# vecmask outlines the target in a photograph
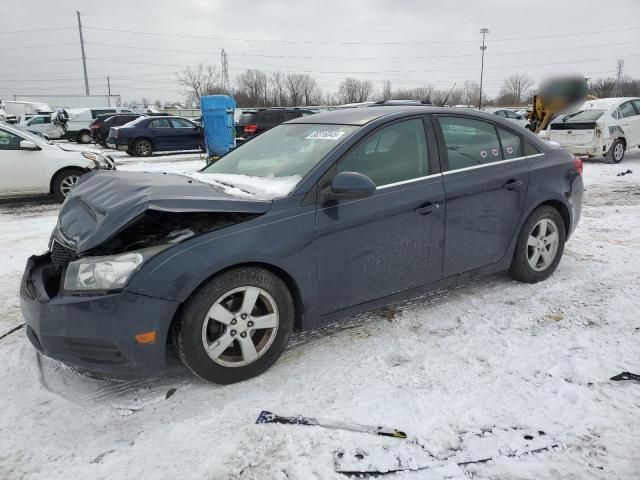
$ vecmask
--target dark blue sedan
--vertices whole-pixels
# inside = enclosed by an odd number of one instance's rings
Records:
[[[108,147],[124,151],[134,156],[147,157],[155,152],[170,151],[204,150],[204,144],[202,128],[188,119],[170,116],[164,117],[152,116],[154,117],[142,117],[120,127],[111,127],[106,143]]]
[[[46,355],[89,370],[116,373],[148,372],[164,367],[167,345],[174,344],[184,364],[201,379],[224,384],[245,380],[263,372],[280,357],[293,331],[316,328],[336,318],[370,309],[473,276],[507,270],[515,280],[532,283],[546,280],[560,264],[565,242],[579,223],[583,194],[582,163],[565,150],[549,144],[508,120],[480,112],[416,106],[344,109],[305,117],[274,127],[192,176],[164,174],[102,171],[85,175],[64,202],[47,254],[29,258],[21,288],[22,309],[32,345]]]

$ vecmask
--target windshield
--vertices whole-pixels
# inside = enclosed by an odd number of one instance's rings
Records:
[[[603,109],[590,109],[588,110],[581,110],[561,117],[557,120],[565,123],[588,122],[592,122],[597,120],[607,111]]]
[[[346,125],[302,124],[285,124],[276,127],[258,136],[232,151],[201,171],[197,176],[199,180],[212,182],[238,188],[249,195],[272,198],[287,195],[306,175],[314,167],[333,149],[359,127]],[[274,190],[274,184],[279,185]]]

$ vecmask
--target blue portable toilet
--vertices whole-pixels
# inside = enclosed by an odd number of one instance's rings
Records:
[[[207,96],[202,96],[200,100],[202,116],[202,124],[208,157],[217,157],[223,155],[235,147],[235,134],[234,113],[236,105],[235,101],[231,96],[225,95],[209,95]]]

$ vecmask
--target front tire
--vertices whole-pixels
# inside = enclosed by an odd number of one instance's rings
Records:
[[[93,139],[89,130],[83,130],[78,133],[77,138],[77,142],[81,144],[87,144],[91,143]]]
[[[58,201],[63,202],[73,188],[78,182],[80,178],[85,172],[79,169],[67,169],[55,175],[53,182],[53,193]]]
[[[178,321],[174,327],[174,335],[178,354],[184,364],[197,376],[207,381],[219,384],[229,384],[249,379],[263,373],[279,358],[285,348],[293,329],[295,312],[292,297],[285,283],[278,277],[267,270],[251,267],[246,267],[228,271],[212,279],[197,291],[186,304]]]
[[[620,139],[616,139],[612,145],[608,153],[607,154],[607,158],[610,162],[615,163],[619,163],[623,160],[625,153],[625,144],[624,140]]]
[[[139,139],[134,142],[132,147],[132,151],[134,152],[136,156],[143,157],[149,157],[153,152],[153,145],[151,141],[147,139]]]
[[[556,270],[563,253],[566,236],[565,226],[562,217],[556,209],[546,204],[534,210],[523,226],[518,239],[509,273],[512,278],[519,281],[529,283],[536,283],[547,279]]]

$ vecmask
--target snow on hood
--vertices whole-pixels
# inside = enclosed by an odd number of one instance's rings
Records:
[[[287,196],[301,180],[301,176],[297,175],[284,177],[276,177],[272,175],[265,177],[256,177],[244,175],[196,172],[196,173],[187,174],[187,176],[201,182],[216,186],[222,189],[227,194],[237,197],[258,200],[271,200]]]

